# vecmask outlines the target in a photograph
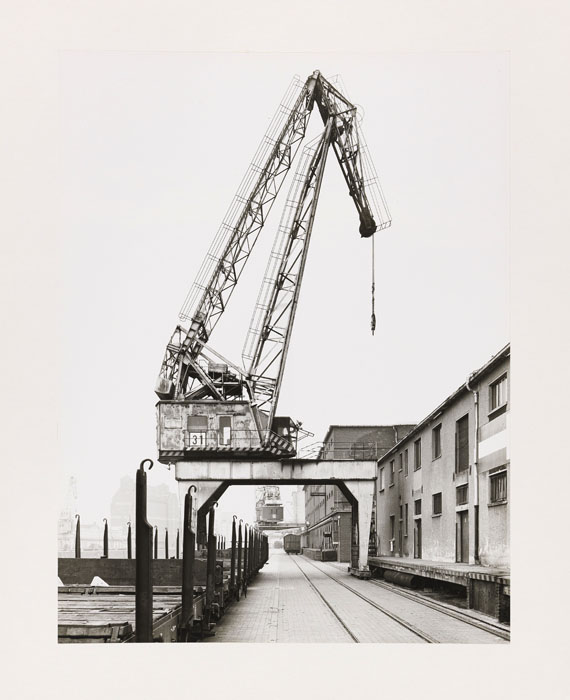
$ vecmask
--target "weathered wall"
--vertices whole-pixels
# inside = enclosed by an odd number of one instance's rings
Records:
[[[239,448],[259,447],[259,440],[251,407],[245,402],[227,402],[222,404],[218,402],[207,401],[184,404],[177,402],[159,402],[158,407],[158,423],[159,427],[158,436],[159,441],[158,446],[159,450],[169,451],[182,450],[190,445],[185,443],[185,434],[188,430],[188,420],[190,416],[206,416],[208,423],[206,439],[209,447],[218,447],[218,419],[220,415],[230,415],[232,419],[232,445]]]
[[[456,559],[456,523],[459,511],[467,510],[469,533],[469,563],[475,563],[475,405],[473,394],[464,389],[423,427],[399,443],[397,451],[379,460],[377,487],[377,534],[378,556],[414,557],[413,537],[414,533],[414,501],[421,498],[422,559],[453,563]],[[504,358],[479,377],[471,387],[479,392],[478,470],[479,484],[479,551],[481,564],[506,568],[509,564],[509,503],[510,497],[508,443],[509,402],[497,411],[490,411],[489,386],[508,371],[510,359]],[[456,421],[468,414],[469,434],[469,465],[467,470],[456,473]],[[491,475],[502,468],[507,470],[508,499],[504,504],[490,504],[489,481]],[[441,423],[441,456],[433,457],[433,429]],[[456,502],[457,486],[468,484],[468,505],[459,507]],[[414,442],[421,437],[421,466],[417,471],[414,467]],[[433,514],[433,494],[442,493],[442,515]],[[395,517],[394,548],[390,548],[391,531],[390,516]],[[394,485],[390,484],[391,460],[394,460]],[[408,450],[408,470],[406,475],[404,453]],[[408,504],[407,533],[406,537],[405,508]],[[380,471],[383,470],[383,484]]]

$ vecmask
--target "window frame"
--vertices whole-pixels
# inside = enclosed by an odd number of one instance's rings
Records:
[[[404,451],[404,476],[408,478],[409,472],[409,458],[408,449],[407,447]]]
[[[432,494],[432,517],[438,517],[442,515],[442,492],[439,492]],[[439,509],[440,510],[436,511],[436,497],[438,497],[439,495]]]
[[[206,446],[208,440],[209,430],[209,418],[207,414],[187,415],[186,428],[187,426],[188,444],[189,448],[198,448]],[[191,426],[192,421],[197,421],[198,418],[205,427],[195,425]]]
[[[414,471],[418,471],[421,467],[421,437],[420,437],[414,441]]]
[[[408,538],[408,518],[409,514],[408,509],[408,503],[404,503],[404,536]]]
[[[503,505],[508,502],[508,472],[506,467],[489,474],[488,503],[489,506]],[[503,499],[493,500],[493,482],[498,481],[499,478],[504,478],[504,491],[505,495]]]
[[[460,507],[465,506],[469,504],[469,486],[466,482],[466,484],[462,484],[456,487],[456,507]],[[459,493],[464,491],[465,495],[465,500],[459,503]]]
[[[230,446],[232,442],[233,426],[234,422],[233,418],[234,418],[233,414],[219,414],[217,417],[217,435],[218,445],[226,446]],[[223,434],[223,429],[220,425],[221,419],[226,419],[224,418],[229,418],[229,437],[226,443]]]
[[[389,475],[390,479],[389,486],[390,487],[394,486],[395,480],[395,459],[391,459],[389,465]]]
[[[422,513],[422,500],[421,498],[419,499],[415,499],[414,502],[414,517],[421,517]]]
[[[506,370],[502,375],[489,384],[489,416],[505,408],[508,404],[508,373]],[[502,385],[504,382],[504,400],[500,403],[493,405],[494,390]]]
[[[440,423],[432,429],[432,461],[436,460],[442,456],[442,448],[441,437],[442,423]],[[438,451],[436,451],[436,446],[438,447]]]
[[[455,433],[455,473],[458,474],[468,471],[470,466],[470,455],[469,416],[469,412],[468,412],[456,420]],[[459,438],[459,424],[466,420],[466,429],[465,433],[466,437],[466,447],[465,445],[466,462],[465,466],[460,466],[460,454],[463,455],[460,451]]]

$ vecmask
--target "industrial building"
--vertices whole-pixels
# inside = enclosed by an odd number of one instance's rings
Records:
[[[509,567],[509,530],[510,492],[509,425],[510,345],[506,345],[483,366],[470,374],[467,381],[400,440],[379,459],[376,501],[376,524],[375,543],[378,556],[418,559],[434,562],[454,562],[504,568]]]
[[[352,511],[350,503],[337,486],[326,484],[321,485],[308,485],[304,487],[306,528],[302,538],[302,544],[305,549],[326,550],[336,550],[336,559],[341,562],[349,562],[351,558],[352,528]],[[406,424],[386,426],[352,426],[330,425],[318,455],[318,459],[337,459],[341,460],[378,459],[387,452],[415,426]],[[371,554],[376,553],[373,548],[375,540],[375,515],[373,509],[371,533]]]

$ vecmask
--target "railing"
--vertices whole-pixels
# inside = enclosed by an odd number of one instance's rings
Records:
[[[306,447],[301,453],[301,457],[311,459],[342,460],[374,460],[380,457],[385,446],[375,442],[357,443],[346,441],[332,441],[325,443],[315,443]]]

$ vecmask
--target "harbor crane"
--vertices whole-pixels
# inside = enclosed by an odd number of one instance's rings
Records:
[[[295,455],[300,424],[287,417],[275,416],[327,155],[332,147],[358,214],[360,236],[368,239],[392,222],[362,135],[356,106],[317,70],[303,83],[294,80],[270,125],[215,238],[179,315],[182,325],[177,325],[167,346],[155,390],[157,395],[159,460],[164,463],[198,459],[244,458],[250,459],[289,458]],[[325,126],[322,134],[305,145],[290,188],[243,349],[242,367],[222,356],[209,342],[215,327],[225,310],[282,186],[305,139],[308,122],[315,105]],[[373,304],[371,325],[374,333],[375,321]]]

